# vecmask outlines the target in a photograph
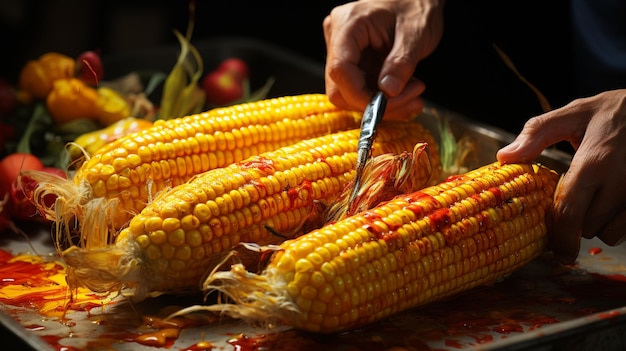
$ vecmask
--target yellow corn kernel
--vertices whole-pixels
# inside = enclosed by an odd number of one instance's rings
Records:
[[[379,320],[397,312],[443,299],[478,286],[491,284],[534,259],[547,248],[545,214],[552,201],[558,174],[542,166],[527,164],[502,165],[494,163],[414,193],[401,195],[372,209],[352,216],[281,244],[262,274],[249,273],[239,264],[231,266],[231,270],[214,272],[204,283],[204,291],[218,290],[237,305],[194,306],[179,313],[201,310],[225,312],[231,316],[255,321],[278,322],[312,332],[330,333],[362,326]],[[328,248],[337,245],[340,250],[328,250],[332,256],[312,254],[320,247]],[[301,268],[305,267],[309,281],[297,281]],[[467,198],[475,199],[476,203],[468,206]],[[317,312],[313,320],[313,309]]]

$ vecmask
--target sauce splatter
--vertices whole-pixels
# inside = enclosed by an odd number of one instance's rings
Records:
[[[205,341],[201,341],[183,349],[182,351],[209,351],[213,350],[215,346],[209,342]]]
[[[253,351],[268,350],[269,339],[266,335],[262,335],[255,337],[251,337],[244,334],[240,334],[235,336],[228,340],[228,343],[234,346],[234,351]]]
[[[256,156],[247,160],[239,162],[239,166],[243,169],[258,169],[266,173],[266,174],[270,174],[275,172],[274,161],[264,157]]]
[[[620,274],[598,275],[576,270],[566,270],[549,260],[541,259],[490,287],[476,289],[453,298],[392,316],[382,321],[351,331],[330,335],[318,335],[290,330],[280,332],[252,334],[237,328],[243,324],[233,323],[228,334],[218,335],[214,333],[205,341],[204,332],[210,333],[212,325],[224,321],[223,317],[203,314],[166,319],[157,316],[167,315],[175,310],[180,302],[195,303],[186,299],[147,301],[144,305],[130,304],[115,305],[115,313],[91,314],[89,320],[75,320],[73,324],[90,323],[98,327],[98,336],[88,342],[87,347],[106,349],[117,343],[135,343],[157,349],[175,349],[181,351],[202,351],[229,350],[229,345],[235,351],[294,350],[308,351],[319,350],[351,350],[355,351],[400,350],[435,351],[474,348],[501,339],[511,340],[517,335],[540,330],[544,326],[580,317],[596,316],[600,319],[614,319],[620,315],[610,309],[626,305],[626,277]],[[84,311],[107,303],[83,290],[72,303],[67,301],[68,294],[65,282],[63,265],[50,258],[24,255],[14,256],[0,250],[0,299],[3,303],[33,309],[54,315],[66,308]],[[69,336],[45,336],[41,338],[58,350],[76,351],[81,349],[63,345]],[[185,329],[202,330],[195,344],[182,346],[178,345]],[[38,335],[46,332],[45,323],[31,322],[25,324],[26,329]],[[156,314],[146,308],[155,305],[165,306]],[[49,299],[56,302],[50,307],[40,301]],[[118,316],[124,311],[129,315],[124,317]]]
[[[44,341],[50,345],[54,346],[58,351],[80,351],[79,349],[74,347],[68,346],[64,346],[60,344],[61,336],[53,335],[45,335],[41,337]]]
[[[58,261],[53,258],[27,254],[14,256],[8,252],[0,249],[0,302],[13,306],[34,308],[41,314],[49,317],[53,316],[62,317],[69,310],[87,311],[95,307],[100,307],[111,301],[107,297],[103,298],[86,289],[80,288],[75,291],[74,295],[70,294],[65,278],[65,267]]]
[[[592,247],[594,248],[590,248],[588,251],[590,255],[594,256],[602,253],[604,251],[601,248],[597,247]]]

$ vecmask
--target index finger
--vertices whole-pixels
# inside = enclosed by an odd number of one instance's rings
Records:
[[[359,66],[362,51],[364,50],[367,43],[359,43],[357,39],[358,35],[357,30],[350,25],[335,27],[329,16],[324,20],[324,30],[327,49],[327,53],[325,71],[325,80],[327,93],[332,100],[339,99],[343,100],[346,104],[362,110],[366,106],[370,99],[372,93],[367,86],[364,73]]]

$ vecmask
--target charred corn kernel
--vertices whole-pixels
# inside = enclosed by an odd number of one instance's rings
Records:
[[[113,236],[161,190],[179,185],[197,174],[242,160],[245,155],[250,156],[269,151],[309,138],[356,127],[359,116],[357,112],[338,109],[322,94],[306,94],[269,99],[221,108],[190,116],[166,121],[160,119],[151,127],[119,138],[98,149],[81,166],[70,181],[52,179],[42,172],[34,172],[31,176],[39,182],[36,194],[36,201],[51,193],[64,199],[62,208],[41,208],[48,218],[56,222],[61,232],[64,227],[74,227],[77,221],[82,227],[80,231],[85,243],[91,247],[103,246],[112,242]],[[87,227],[81,223],[90,223]]]
[[[95,250],[71,248],[62,254],[68,264],[76,269],[70,270],[71,280],[100,292],[118,289],[123,286],[134,287],[136,298],[154,291],[169,292],[198,288],[202,278],[208,273],[239,243],[254,243],[258,245],[276,244],[288,237],[298,234],[305,223],[316,220],[313,210],[318,203],[327,201],[338,195],[354,176],[359,130],[353,129],[306,140],[235,163],[226,167],[210,170],[160,194],[130,221],[129,227],[123,229],[113,245]],[[398,153],[412,148],[415,144],[432,137],[419,125],[412,122],[389,123],[380,126],[373,150],[374,155],[391,152]],[[325,238],[319,238],[319,242],[302,246],[294,255],[302,258],[288,264],[295,267],[295,284],[300,289],[310,284],[321,284],[321,274],[311,276],[312,271],[321,269],[324,263],[338,249],[321,247]],[[103,267],[90,259],[91,252],[109,252],[110,259]],[[311,164],[325,164],[332,172],[306,172]],[[324,192],[316,194],[311,192],[312,184],[321,181],[329,183]],[[307,307],[315,291],[312,287],[304,292],[302,301]],[[345,248],[354,243],[354,239],[347,238]],[[202,247],[204,251],[193,251],[193,247]],[[164,243],[163,234],[168,238]]]
[[[541,166],[528,164],[501,165],[493,163],[414,193],[401,195],[372,209],[355,215],[280,244],[262,274],[249,273],[241,264],[234,264],[229,271],[215,271],[203,284],[205,291],[218,290],[236,304],[230,305],[194,306],[178,313],[202,310],[214,311],[257,322],[278,322],[313,332],[329,333],[357,327],[380,320],[394,313],[442,299],[481,285],[490,284],[514,271],[545,251],[547,243],[545,214],[551,204],[558,176],[555,172]],[[316,255],[321,248],[327,248],[330,254]],[[468,208],[466,200],[471,198],[477,201]],[[311,314],[313,309],[320,312],[316,317]]]

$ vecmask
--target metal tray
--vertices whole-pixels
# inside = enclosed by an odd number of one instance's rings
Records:
[[[353,351],[384,350],[544,350],[617,350],[626,349],[626,275],[626,250],[622,247],[608,247],[596,239],[583,241],[579,259],[574,267],[559,266],[548,253],[494,285],[473,290],[453,298],[401,313],[369,326],[348,332],[330,335],[316,335],[287,329],[269,330],[226,318],[182,328],[179,335],[165,343],[164,350],[349,350]],[[154,350],[159,348],[138,343],[131,336],[153,332],[141,318],[147,316],[156,316],[173,306],[185,306],[202,302],[200,296],[163,296],[138,303],[132,303],[120,298],[115,304],[82,312],[72,311],[65,321],[43,316],[34,309],[0,303],[0,323],[4,326],[3,343],[8,347],[39,350]],[[512,135],[489,126],[473,122],[442,107],[429,104],[419,121],[434,131],[442,119],[450,122],[455,137],[470,136],[479,143],[477,163],[484,164],[495,160],[495,152],[513,139]],[[295,72],[305,72],[299,76],[308,82],[309,92],[318,92],[323,88],[322,71],[317,66],[289,57],[289,53],[245,40],[227,42],[227,54],[253,49],[259,62],[279,62],[286,78]],[[0,240],[0,248],[16,253],[35,251],[40,254],[53,251],[48,232],[40,228],[30,232],[30,245],[23,238],[6,236]],[[546,150],[538,160],[561,173],[567,169],[571,156],[557,150]],[[285,87],[272,95],[297,93]],[[175,59],[175,51],[168,51],[168,60]],[[202,348],[201,341],[209,342],[211,347]],[[215,43],[200,46],[209,50]]]

